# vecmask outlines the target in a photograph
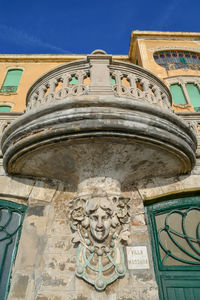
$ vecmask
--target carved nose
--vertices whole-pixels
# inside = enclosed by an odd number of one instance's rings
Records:
[[[97,224],[98,229],[99,228],[103,228],[103,224],[101,219],[99,217]]]

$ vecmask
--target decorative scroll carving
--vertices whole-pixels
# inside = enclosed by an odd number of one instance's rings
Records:
[[[44,104],[55,101],[65,99],[66,97],[73,96],[77,96],[86,95],[88,92],[88,85],[84,85],[84,79],[88,77],[89,77],[89,71],[87,70],[81,70],[77,69],[70,72],[64,71],[61,77],[57,78],[50,79],[47,83],[42,84],[32,93],[28,102],[27,105],[26,111],[28,111],[34,108],[36,108]],[[70,83],[70,82],[74,77],[77,81],[78,82],[74,84]],[[62,84],[61,85],[60,89],[56,90],[56,89],[59,84],[60,83]]]
[[[123,242],[127,242],[129,238],[129,224],[130,220],[129,211],[129,198],[126,198],[118,196],[112,196],[106,194],[102,195],[93,195],[85,197],[76,198],[70,202],[70,211],[71,227],[74,233],[73,236],[73,243],[80,243],[77,250],[76,267],[76,275],[93,285],[94,285],[97,290],[104,290],[108,284],[125,275],[126,271],[124,260],[124,255],[122,245]]]
[[[116,84],[113,84],[112,86],[115,96],[117,96],[131,98],[140,100],[140,99],[148,102],[152,104],[155,104],[167,109],[171,109],[171,106],[167,95],[165,91],[161,89],[162,88],[152,82],[150,78],[149,79],[149,80],[140,75],[129,73],[132,71],[130,70],[128,74],[128,72],[124,72],[116,71],[111,72],[111,77],[115,79]],[[126,86],[122,85],[122,78],[127,78],[127,80],[130,84],[130,86]]]

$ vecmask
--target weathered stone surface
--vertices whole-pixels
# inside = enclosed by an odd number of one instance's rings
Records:
[[[199,176],[197,175],[184,175],[186,176],[174,177],[176,178],[165,179],[159,178],[151,179],[151,182],[145,184],[141,187],[139,187],[139,191],[142,196],[145,200],[152,199],[160,196],[164,196],[172,194],[177,194],[177,195],[181,193],[186,192],[198,191],[200,188],[200,183]]]
[[[7,196],[11,195],[13,197],[19,197],[27,200],[32,190],[34,183],[34,181],[29,179],[13,177],[5,176],[0,176],[1,189],[0,192],[3,195]]]
[[[21,299],[25,298],[26,294],[27,287],[28,283],[29,277],[25,275],[18,275],[16,279],[13,291],[13,297],[16,298]]]
[[[56,191],[51,203],[46,206],[42,205],[33,205],[28,209],[24,224],[17,257],[14,269],[10,295],[8,300],[19,300],[13,296],[18,276],[22,272],[29,278],[26,293],[19,299],[24,300],[38,300],[42,299],[53,300],[57,299],[66,300],[75,300],[79,299],[96,300],[119,300],[128,298],[136,300],[140,299],[157,300],[157,288],[154,278],[152,261],[150,256],[150,270],[137,270],[139,271],[128,270],[124,278],[116,281],[112,284],[107,286],[106,290],[100,293],[94,290],[92,286],[75,276],[76,258],[76,247],[72,242],[72,233],[69,226],[69,202],[75,195],[61,190]],[[131,238],[129,242],[130,246],[145,245],[149,246],[149,238],[146,225],[141,225],[142,220],[137,217],[144,214],[144,209],[139,192],[135,191],[124,193],[125,198],[129,196],[132,208],[131,219],[138,224],[131,224]]]
[[[170,112],[160,109],[149,104],[124,98],[113,98],[102,96],[91,99],[63,100],[53,106],[49,106],[40,111],[25,114],[18,120],[19,124],[13,123],[4,134],[3,146],[4,156],[4,166],[8,172],[22,174],[27,176],[56,178],[70,184],[72,191],[83,181],[91,177],[108,177],[118,180],[125,187],[144,177],[150,177],[158,175],[163,176],[163,168],[165,172],[165,177],[186,172],[193,168],[195,160],[194,153],[196,140],[193,132],[187,124]],[[9,140],[12,131],[12,141]],[[11,159],[15,153],[15,160]],[[15,134],[17,139],[15,143]]]
[[[55,183],[51,182],[36,181],[34,185],[30,194],[29,201],[29,203],[32,203],[40,201],[49,202],[51,202],[54,195],[55,194],[58,183],[54,182]]]

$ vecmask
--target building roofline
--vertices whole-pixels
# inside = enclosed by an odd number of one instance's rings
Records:
[[[81,60],[86,59],[87,54],[0,54],[0,61],[9,62],[52,62],[63,63],[72,61],[77,60]],[[111,57],[115,60],[119,60],[128,61],[130,56],[126,55],[114,55]]]
[[[188,38],[188,37],[192,38],[196,37],[200,38],[200,32],[180,32],[162,31],[145,31],[135,30],[131,32],[131,37],[180,37],[184,39],[184,38]]]
[[[167,39],[184,40],[195,40],[199,41],[200,39],[200,32],[181,32],[161,31],[145,31],[135,30],[131,32],[130,46],[129,49],[129,56],[130,60],[133,60],[134,55],[135,57],[136,47],[136,41],[140,39],[164,39],[169,40]]]

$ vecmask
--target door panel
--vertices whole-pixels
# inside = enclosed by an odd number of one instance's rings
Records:
[[[160,300],[200,300],[200,196],[191,197],[169,200],[146,206],[146,211],[151,239],[155,273],[159,289]]]
[[[163,284],[165,299],[168,300],[199,300],[200,298],[200,281],[191,278],[187,280],[179,280],[175,279],[165,280],[164,284]]]

